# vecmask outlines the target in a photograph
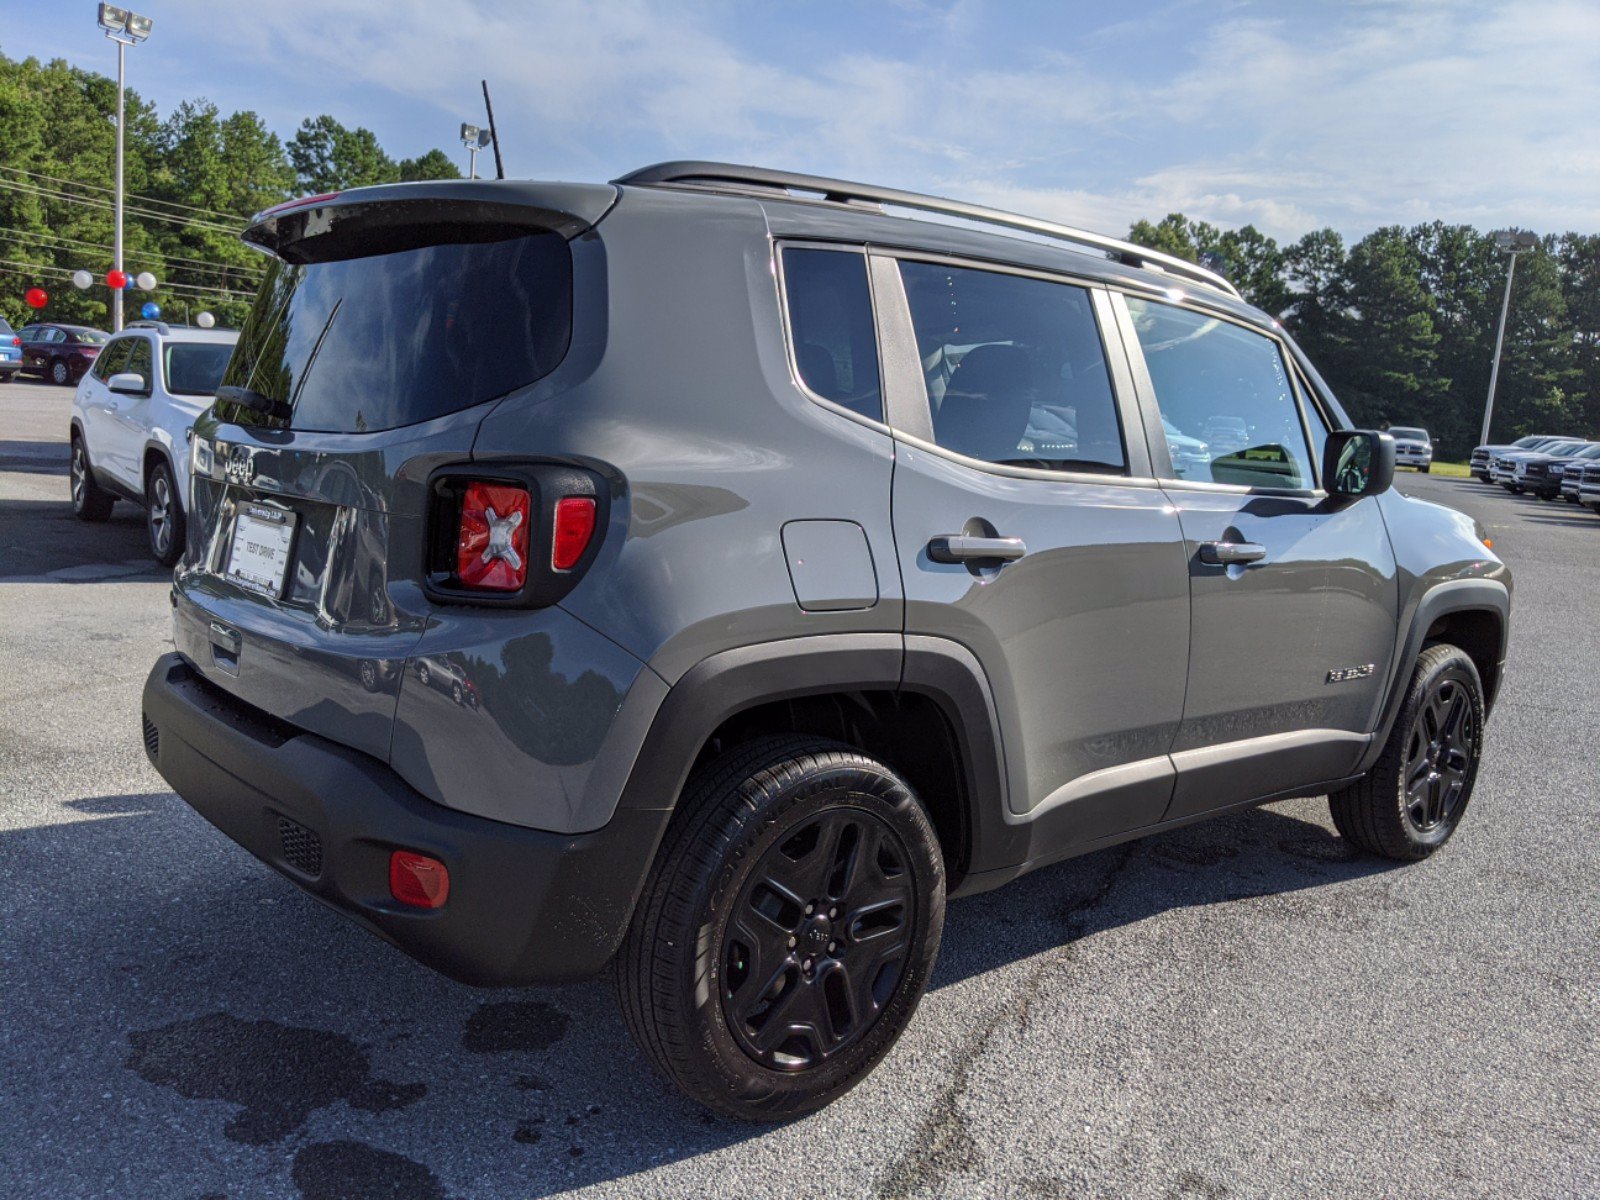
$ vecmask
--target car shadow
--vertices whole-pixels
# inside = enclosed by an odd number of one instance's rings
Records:
[[[146,582],[170,577],[170,572],[150,559],[144,513],[133,503],[118,500],[108,521],[96,523],[80,521],[74,516],[69,498],[67,478],[64,472],[59,481],[60,499],[0,498],[0,583],[29,582],[83,583],[129,580]]]
[[[104,1142],[104,1156],[80,1183],[93,1192],[139,1178],[158,1191],[169,1161],[183,1161],[185,1194],[265,1187],[274,1194],[443,1197],[442,1173],[474,1194],[543,1195],[611,1180],[769,1136],[769,1130],[709,1115],[653,1075],[623,1029],[607,979],[560,987],[483,991],[456,984],[422,967],[310,899],[218,834],[170,792],[76,799],[66,823],[0,833],[0,863],[7,863],[9,914],[0,929],[0,960],[8,963],[8,1061],[13,1065],[12,1178],[47,1169],[56,1113],[75,1113],[74,1136]],[[1275,806],[1236,814],[1041,870],[1003,889],[950,903],[934,990],[1040,955],[1069,955],[1075,943],[1185,907],[1271,904],[1291,919],[1351,920],[1372,897],[1336,887],[1392,865],[1354,855],[1325,827]],[[812,1120],[819,1132],[874,1112],[874,1085],[870,1082]],[[71,1070],[60,1066],[59,1022],[43,1014],[73,1012]]]
[[[0,471],[57,475],[66,476],[70,466],[68,445],[64,441],[50,440],[0,439]]]

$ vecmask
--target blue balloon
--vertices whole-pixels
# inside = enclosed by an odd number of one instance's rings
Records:
[[[143,318],[152,320],[159,319],[161,312],[160,306],[156,303],[152,301],[144,303],[140,311]]]

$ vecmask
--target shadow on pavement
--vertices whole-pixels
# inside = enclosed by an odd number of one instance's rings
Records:
[[[74,1135],[95,1143],[86,1191],[146,1179],[153,1191],[234,1192],[242,1181],[307,1197],[444,1196],[441,1172],[483,1194],[549,1195],[762,1138],[765,1130],[705,1114],[652,1075],[625,1033],[605,980],[562,987],[482,992],[439,977],[312,901],[215,832],[173,795],[159,793],[85,798],[67,806],[90,819],[0,834],[0,871],[8,877],[8,916],[0,927],[0,960],[8,963],[8,1059],[17,1106],[8,1128],[17,1178],[49,1178],[48,1152],[52,1114],[77,1113]],[[1375,873],[1390,865],[1354,856],[1326,828],[1262,808],[1085,857],[950,906],[935,989],[1179,907],[1264,902]],[[68,1064],[45,1022],[15,1015],[70,1012],[77,1057]],[[1319,898],[1321,909],[1346,903],[1336,894]]]
[[[60,499],[0,499],[0,582],[101,582],[124,579],[146,581],[170,577],[170,573],[150,559],[143,512],[130,502],[118,501],[108,522],[91,523],[78,520],[72,512],[65,473],[56,484],[52,481],[52,490],[59,490]]]

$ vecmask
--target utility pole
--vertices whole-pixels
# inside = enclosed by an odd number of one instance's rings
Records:
[[[152,19],[106,3],[99,3],[98,24],[117,45],[118,67],[117,74],[114,229],[114,271],[124,273],[124,170],[125,148],[125,53],[127,47],[143,41],[149,36],[153,25]],[[112,288],[112,332],[123,329],[123,288]]]
[[[1508,271],[1496,335],[1489,386],[1479,444],[1488,444],[1505,328],[1507,321],[1517,254],[1532,250],[1538,243],[1537,236],[1531,233],[1508,231],[1497,231],[1493,235],[1498,249],[1509,256]]]

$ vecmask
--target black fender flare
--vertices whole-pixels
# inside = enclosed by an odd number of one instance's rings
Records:
[[[818,635],[753,644],[713,654],[689,670],[672,686],[655,715],[618,801],[618,809],[672,809],[705,742],[724,721],[741,711],[774,701],[843,691],[898,690],[923,694],[935,702],[945,717],[962,769],[963,845],[952,849],[971,872],[1004,861],[1019,833],[1004,821],[1008,775],[997,711],[987,679],[976,657],[965,647],[942,638],[863,632]]]
[[[1496,670],[1493,677],[1484,681],[1486,711],[1491,710],[1499,690],[1509,637],[1511,596],[1506,584],[1496,579],[1475,578],[1450,580],[1435,584],[1421,595],[1405,627],[1405,633],[1392,665],[1384,699],[1371,743],[1356,768],[1357,774],[1369,771],[1380,755],[1387,741],[1409,685],[1412,667],[1421,651],[1428,631],[1437,620],[1452,613],[1472,611],[1489,612],[1496,618],[1499,630],[1499,642],[1495,657]]]
[[[142,450],[140,462],[141,466],[140,476],[142,481],[141,490],[148,486],[149,462],[152,451],[165,460],[176,483],[178,476],[178,469],[172,453],[164,444],[153,438],[148,438]],[[187,515],[187,498],[182,495],[181,488],[175,498],[181,512]]]

